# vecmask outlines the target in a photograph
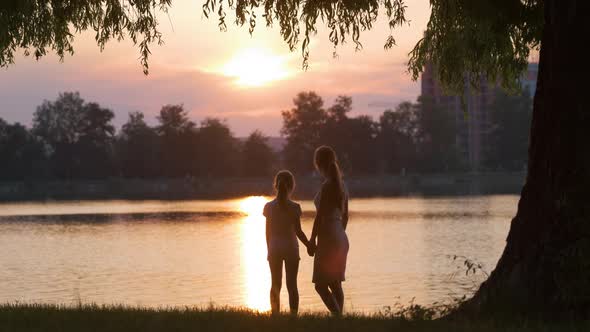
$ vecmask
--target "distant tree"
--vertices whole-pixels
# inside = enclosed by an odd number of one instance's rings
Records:
[[[274,153],[267,142],[269,139],[257,130],[250,134],[243,144],[242,149],[242,161],[240,164],[242,168],[242,175],[249,176],[266,176],[270,175],[275,159]]]
[[[202,121],[197,133],[195,143],[200,156],[196,166],[197,174],[205,176],[221,176],[236,175],[240,166],[238,163],[240,159],[237,140],[236,140],[227,124],[221,120],[213,118],[208,118]]]
[[[416,106],[417,110],[416,116],[417,120],[417,145],[420,170],[427,172],[436,172],[451,171],[459,169],[461,164],[460,156],[456,142],[456,128],[453,113],[447,109],[437,106],[430,100],[426,98],[420,97]]]
[[[140,112],[130,112],[128,121],[123,125],[117,139],[116,148],[116,158],[121,174],[125,177],[129,177],[152,178],[160,175],[161,161],[159,158],[160,152],[159,148],[160,144],[156,130],[148,126],[144,119],[144,114]]]
[[[521,171],[526,168],[530,126],[532,111],[532,99],[528,92],[525,88],[521,94],[515,95],[510,95],[502,90],[497,91],[491,107],[491,116],[492,128],[489,135],[490,139],[488,152],[485,161],[486,168],[504,170]]]
[[[313,152],[319,146],[325,144],[334,148],[345,171],[357,173],[370,173],[376,171],[377,159],[377,154],[375,138],[377,134],[377,126],[370,117],[362,116],[351,118],[347,116],[352,111],[352,98],[348,96],[341,96],[337,97],[334,104],[326,110],[323,107],[323,99],[313,92],[301,92],[294,100],[296,107],[289,111],[283,111],[283,124],[282,133],[288,140],[283,152],[288,166],[297,170],[306,173],[313,169]]]
[[[409,102],[403,102],[396,107],[395,111],[387,110],[382,114],[379,120],[379,131],[377,139],[382,163],[383,163],[383,170],[389,173],[399,173],[403,170],[409,171],[416,169],[417,155],[416,138],[418,127],[416,106]]]
[[[313,152],[320,144],[322,140],[321,133],[327,121],[327,114],[323,107],[323,99],[314,92],[301,92],[293,100],[295,107],[290,110],[282,111],[283,123],[281,134],[286,138],[287,142],[283,150],[285,161],[295,171],[307,173],[313,170]]]
[[[348,119],[345,128],[347,128],[347,134],[343,137],[343,141],[346,145],[340,149],[349,172],[355,174],[374,174],[377,170],[379,155],[376,138],[378,131],[378,127],[371,117],[365,115]]]
[[[319,144],[323,144],[331,146],[336,152],[341,166],[345,171],[349,172],[352,166],[350,152],[351,142],[357,138],[352,137],[350,117],[349,119],[348,115],[352,110],[352,98],[348,96],[338,96],[333,105],[326,110],[326,115],[325,124],[321,127]]]
[[[114,117],[114,113],[110,110],[102,107],[96,103],[86,103],[82,112],[84,113],[79,126],[80,132],[79,137],[79,141],[76,145],[81,164],[80,175],[87,178],[103,178],[114,174],[113,147],[115,129],[111,122]]]
[[[184,110],[184,105],[166,105],[162,107],[157,118],[159,125],[155,128],[160,138],[162,174],[169,177],[181,177],[193,173],[194,160],[197,156],[197,151],[194,147],[193,143],[196,133],[196,128],[194,123],[188,117],[188,112]]]
[[[54,101],[45,101],[39,106],[34,114],[33,123],[33,132],[40,137],[48,144],[54,148],[60,145],[67,145],[76,143],[79,139],[80,131],[84,110],[85,101],[81,98],[79,92],[65,92],[59,94],[58,98]]]
[[[46,161],[43,146],[25,127],[18,123],[13,124],[9,124],[0,118],[0,180],[15,180],[19,181],[43,177],[46,172]]]
[[[101,177],[111,174],[111,145],[114,132],[114,128],[111,123],[114,113],[108,109],[102,108],[96,103],[85,103],[78,93],[66,92],[60,94],[54,102],[45,101],[37,109],[34,115],[32,132],[44,142],[48,149],[54,175],[61,178],[78,178]]]
[[[333,105],[327,109],[327,113],[329,118],[335,122],[340,122],[344,121],[348,118],[348,114],[352,111],[352,97],[348,96],[340,95],[336,99]]]

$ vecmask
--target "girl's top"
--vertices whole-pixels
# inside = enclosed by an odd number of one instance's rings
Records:
[[[282,206],[276,198],[266,204],[264,207],[263,213],[266,218],[266,227],[269,234],[268,243],[268,259],[299,259],[299,247],[297,237],[295,231],[295,225],[299,220],[302,213],[300,205],[292,201],[288,200]]]

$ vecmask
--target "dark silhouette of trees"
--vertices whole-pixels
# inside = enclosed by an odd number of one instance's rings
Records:
[[[524,170],[527,164],[527,156],[528,142],[530,127],[530,121],[532,113],[532,99],[527,89],[518,95],[510,95],[502,91],[497,92],[492,105],[491,114],[493,124],[490,133],[490,139],[488,152],[485,161],[486,167],[491,169],[508,170]]]
[[[227,124],[220,119],[208,118],[196,126],[182,105],[164,105],[157,117],[158,124],[153,128],[147,124],[143,113],[133,111],[117,135],[112,124],[113,112],[95,103],[86,103],[79,94],[66,92],[59,95],[55,101],[46,101],[36,110],[31,131],[19,124],[9,124],[1,120],[0,151],[4,157],[3,173],[0,177],[5,180],[23,180],[39,178],[78,179],[102,179],[112,176],[150,179],[163,177],[180,178],[188,177],[268,176],[279,167],[294,169],[304,176],[313,172],[312,157],[315,147],[324,144],[332,145],[338,153],[342,167],[348,175],[367,175],[379,173],[397,174],[458,171],[462,165],[456,144],[456,136],[452,114],[419,97],[418,103],[403,102],[394,110],[385,110],[377,122],[365,115],[350,117],[353,108],[352,97],[340,96],[325,110],[322,98],[314,92],[302,92],[294,98],[295,108],[283,112],[283,134],[287,143],[281,153],[274,152],[268,144],[268,139],[259,131],[255,131],[242,141],[235,138]],[[526,161],[520,154],[527,143],[521,131],[530,112],[530,97],[499,94],[495,101],[491,147],[486,166],[490,169],[518,170]]]
[[[313,151],[322,144],[327,144],[333,147],[338,153],[342,166],[348,171],[353,171],[358,174],[375,172],[377,159],[375,140],[377,132],[377,127],[370,117],[362,116],[349,118],[347,114],[352,110],[352,99],[347,96],[339,96],[331,107],[327,110],[323,108],[324,103],[321,97],[314,92],[300,92],[294,100],[295,107],[288,111],[283,111],[283,127],[281,131],[287,142],[283,152],[286,165],[305,174],[313,171]]]
[[[129,119],[123,126],[117,138],[115,151],[117,163],[121,175],[125,177],[154,178],[160,176],[161,172],[160,149],[160,141],[155,129],[148,126],[144,119],[144,114],[140,112],[133,112],[129,114]]]
[[[25,127],[18,123],[13,124],[9,124],[0,118],[0,179],[5,180],[28,180],[32,178],[41,178],[45,177],[46,160],[43,146]]]
[[[169,177],[182,177],[193,173],[194,165],[188,157],[198,155],[198,151],[195,148],[193,142],[195,134],[195,124],[189,120],[187,111],[185,111],[183,105],[165,105],[162,108],[157,119],[159,123],[156,130],[160,138],[160,144],[162,175]]]
[[[390,110],[386,110],[381,116],[379,120],[379,130],[377,138],[379,153],[381,161],[380,165],[381,171],[394,174],[415,171],[417,167],[417,138],[418,132],[417,113],[418,111],[416,106],[409,102],[402,102],[394,111]]]
[[[242,175],[255,177],[258,176],[270,176],[276,159],[273,151],[267,142],[268,138],[261,133],[260,131],[256,130],[249,135],[247,139],[243,142],[241,155],[241,160],[240,164],[242,168]]]
[[[378,168],[378,161],[381,157],[378,153],[377,141],[376,141],[378,126],[369,116],[360,116],[352,118],[348,118],[343,127],[347,129],[347,135],[342,138],[345,145],[340,150],[345,158],[342,165],[353,174],[374,174]]]
[[[76,148],[80,157],[80,177],[101,178],[107,177],[112,175],[114,171],[113,154],[113,142],[115,133],[115,129],[111,122],[114,116],[113,112],[108,109],[100,107],[98,103],[87,103],[84,107],[80,127],[79,141]]]
[[[115,129],[110,122],[114,115],[112,111],[101,107],[95,103],[85,103],[78,93],[71,93],[67,92],[59,95],[55,102],[47,101],[38,107],[34,115],[32,132],[43,142],[48,150],[51,166],[51,173],[60,178],[93,178],[109,176],[112,172],[111,145]]]
[[[343,168],[348,174],[374,174],[378,172],[384,172],[396,174],[408,172],[445,172],[461,170],[462,162],[460,153],[457,146],[454,114],[447,110],[438,108],[431,102],[420,98],[416,104],[407,102],[400,104],[395,111],[388,110],[384,112],[378,123],[367,116],[348,117],[352,107],[352,98],[345,96],[339,96],[328,110],[323,110],[323,99],[313,92],[299,93],[294,100],[296,107],[291,110],[283,112],[283,126],[282,133],[288,142],[283,152],[288,167],[295,167],[300,172],[309,173],[312,169],[311,155],[316,146],[323,144],[330,145],[337,151]]]
[[[239,170],[239,164],[240,158],[237,141],[232,134],[227,124],[219,119],[212,118],[208,118],[202,121],[196,135],[195,140],[199,156],[197,164],[196,174],[203,176],[210,176],[214,177],[219,176],[236,175]]]
[[[293,100],[295,107],[290,110],[282,111],[283,125],[281,132],[285,137],[287,141],[284,151],[285,162],[289,167],[298,172],[303,172],[307,173],[313,169],[313,152],[321,143],[321,133],[322,129],[326,124],[327,114],[323,107],[323,99],[314,92],[301,92]]]
[[[425,98],[420,97],[415,107],[417,107],[416,117],[417,125],[417,143],[419,163],[419,170],[424,172],[447,171],[453,171],[460,168],[460,158],[458,149],[456,143],[456,135],[457,131],[454,119],[454,113],[446,109],[435,106],[433,102]]]

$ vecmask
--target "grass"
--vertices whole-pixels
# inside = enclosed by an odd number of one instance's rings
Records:
[[[288,315],[271,316],[266,313],[260,313],[245,309],[233,308],[166,308],[154,309],[137,307],[88,305],[72,306],[39,305],[35,304],[0,304],[0,332],[39,331],[72,332],[87,331],[137,332],[184,331],[223,331],[258,332],[273,331],[288,332],[319,331],[323,332],[382,331],[416,332],[423,331],[461,332],[473,331],[477,332],[522,331],[540,332],[545,331],[590,331],[590,321],[573,321],[554,323],[538,321],[522,321],[502,322],[490,320],[479,321],[432,319],[428,311],[419,307],[394,313],[389,312],[371,315],[350,314],[337,318],[315,313],[305,313],[295,317]]]

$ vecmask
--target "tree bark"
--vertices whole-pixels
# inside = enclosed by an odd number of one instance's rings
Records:
[[[544,2],[545,22],[541,45],[538,77],[530,136],[528,173],[518,206],[518,212],[512,221],[505,249],[494,271],[465,307],[480,313],[508,310],[516,314],[581,314],[586,316],[590,311],[590,99],[586,94],[590,88],[589,64],[584,50],[590,40],[590,12],[588,0],[553,0]]]

